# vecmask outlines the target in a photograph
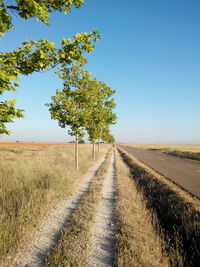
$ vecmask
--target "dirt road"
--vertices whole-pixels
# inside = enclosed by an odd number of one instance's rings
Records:
[[[192,161],[171,156],[163,154],[161,152],[139,149],[127,146],[119,146],[123,149],[153,169],[171,180],[180,186],[187,191],[191,193],[195,196],[200,199],[200,163]]]
[[[106,267],[113,266],[114,257],[115,241],[116,226],[115,223],[115,214],[114,209],[115,205],[114,200],[115,195],[114,174],[114,155],[112,155],[111,162],[106,173],[103,187],[102,198],[101,202],[99,203],[98,210],[94,224],[93,231],[91,238],[91,251],[89,256],[88,254],[88,267]]]
[[[88,173],[88,174],[85,178],[81,180],[73,196],[66,200],[58,204],[58,206],[47,215],[42,222],[40,226],[38,226],[38,230],[36,230],[30,238],[30,242],[25,247],[23,251],[19,252],[16,257],[14,266],[25,267],[35,267],[44,266],[44,261],[49,251],[58,241],[60,237],[61,232],[68,222],[72,214],[79,204],[82,197],[88,192],[91,182],[95,175],[97,170],[99,169],[105,158],[105,155],[96,163]]]

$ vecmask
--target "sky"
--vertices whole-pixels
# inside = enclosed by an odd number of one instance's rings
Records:
[[[7,32],[4,37],[0,38],[0,51],[11,51],[21,44],[25,40],[31,40],[47,39],[54,42],[59,46],[59,40],[63,38],[71,38],[79,32],[89,32],[96,27],[101,35],[101,40],[95,46],[95,51],[87,55],[88,63],[85,68],[92,73],[92,76],[104,82],[116,90],[115,99],[116,104],[117,124],[111,127],[116,142],[124,143],[187,144],[200,144],[200,11],[200,0],[128,0],[124,1],[118,0],[85,0],[84,6],[66,15],[56,12],[51,14],[50,22],[51,26],[46,25],[33,19],[25,20],[13,15],[13,22],[15,29]],[[69,128],[63,129],[59,127],[57,121],[51,120],[49,111],[45,104],[50,102],[57,88],[62,90],[62,84],[54,72],[54,70],[46,73],[35,73],[27,77],[20,76],[20,86],[17,91],[4,94],[0,99],[18,99],[17,107],[25,109],[25,119],[16,119],[8,127],[12,132],[11,136],[4,135],[0,137],[0,141],[32,141],[65,142],[74,139],[66,133]]]

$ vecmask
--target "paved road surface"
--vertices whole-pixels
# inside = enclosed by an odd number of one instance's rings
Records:
[[[173,181],[179,185],[187,191],[191,193],[195,196],[200,199],[200,163],[176,157],[163,154],[161,152],[148,150],[138,149],[127,146],[121,146],[121,148],[125,150],[147,165],[152,168],[156,171]]]

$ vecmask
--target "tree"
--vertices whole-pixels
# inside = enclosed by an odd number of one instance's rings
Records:
[[[116,92],[104,83],[92,78],[90,73],[84,70],[77,64],[70,68],[63,68],[58,73],[59,77],[63,80],[64,87],[62,91],[56,90],[56,96],[52,96],[52,103],[48,104],[52,119],[58,120],[59,126],[63,128],[70,127],[69,134],[75,137],[76,142],[75,149],[75,161],[76,169],[78,169],[78,142],[83,136],[87,130],[90,139],[94,144],[97,138],[101,137],[104,128],[109,125],[115,123],[116,115],[112,113],[112,110],[115,106],[114,100],[110,97]]]
[[[77,171],[79,167],[78,160],[78,143],[80,139],[84,136],[85,132],[85,124],[88,119],[88,105],[90,100],[88,96],[88,92],[89,92],[87,84],[90,78],[90,74],[80,69],[78,65],[74,65],[71,69],[67,68],[64,68],[59,71],[59,77],[63,79],[63,83],[64,87],[62,91],[56,90],[56,96],[52,96],[52,103],[48,104],[50,113],[52,119],[57,120],[60,127],[65,128],[70,125],[70,129],[68,132],[71,136],[75,136],[75,164]]]
[[[90,33],[80,33],[74,36],[74,40],[63,38],[61,41],[61,48],[56,48],[54,43],[47,40],[43,40],[35,41],[31,40],[22,43],[22,46],[11,52],[6,52],[0,53],[0,95],[2,95],[4,91],[9,90],[16,91],[16,87],[18,86],[18,78],[19,74],[28,75],[34,72],[48,71],[50,69],[57,67],[63,67],[71,64],[76,61],[84,65],[87,61],[82,52],[86,52],[88,53],[94,50],[94,42],[98,41],[99,37],[98,31],[96,30]],[[3,35],[8,30],[13,28],[12,22],[12,18],[10,14],[10,9],[22,18],[27,19],[31,17],[37,17],[37,19],[47,24],[49,16],[52,11],[58,11],[66,13],[71,11],[72,5],[78,8],[85,2],[82,0],[60,0],[56,1],[42,0],[31,0],[27,1],[21,0],[16,0],[14,5],[7,5],[6,1],[0,0],[0,35]],[[10,106],[8,101],[0,101],[0,134],[4,133],[8,134],[9,132],[6,127],[6,123],[12,122],[13,117],[23,117],[22,112],[24,110],[15,109],[14,101],[12,99],[12,112],[10,112]]]
[[[108,127],[106,128],[105,128],[101,137],[101,139],[107,143],[113,144],[115,141],[115,139],[113,135],[111,135],[110,130]]]
[[[104,132],[109,126],[109,125],[117,123],[116,122],[116,115],[112,112],[113,109],[116,105],[113,98],[110,97],[115,93],[115,92],[103,82],[93,79],[90,84],[90,91],[93,91],[93,101],[90,101],[91,105],[89,109],[89,119],[86,125],[86,129],[89,135],[89,139],[93,144],[93,158],[95,158],[95,144],[98,139],[98,154],[99,152],[99,139],[101,139]]]

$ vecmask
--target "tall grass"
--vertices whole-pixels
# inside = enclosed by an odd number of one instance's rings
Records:
[[[156,215],[165,235],[165,239],[172,266],[198,266],[200,258],[200,202],[196,199],[192,197],[177,186],[163,177],[159,175],[151,169],[140,162],[136,159],[120,149],[120,152],[126,162],[131,168],[132,174],[137,184],[138,188],[145,197],[148,209],[153,211]]]
[[[117,187],[116,204],[116,210],[119,226],[119,232],[117,235],[116,254],[115,258],[116,262],[116,266],[141,266],[145,267],[153,266],[157,267],[170,266],[169,261],[164,252],[162,239],[155,232],[153,225],[155,223],[155,219],[152,213],[146,209],[146,203],[142,196],[138,191],[129,168],[122,160],[117,151],[116,156],[116,183]]]
[[[0,223],[0,255],[2,259],[8,254],[12,254],[22,243],[23,237],[28,236],[28,232],[32,231],[44,215],[60,201],[69,197],[74,191],[79,181],[87,171],[93,162],[91,154],[92,149],[91,145],[80,145],[80,170],[77,172],[74,167],[74,149],[73,145],[63,146],[57,146],[8,146],[0,147]],[[101,149],[101,154],[105,153],[108,149],[108,145],[103,145]]]

